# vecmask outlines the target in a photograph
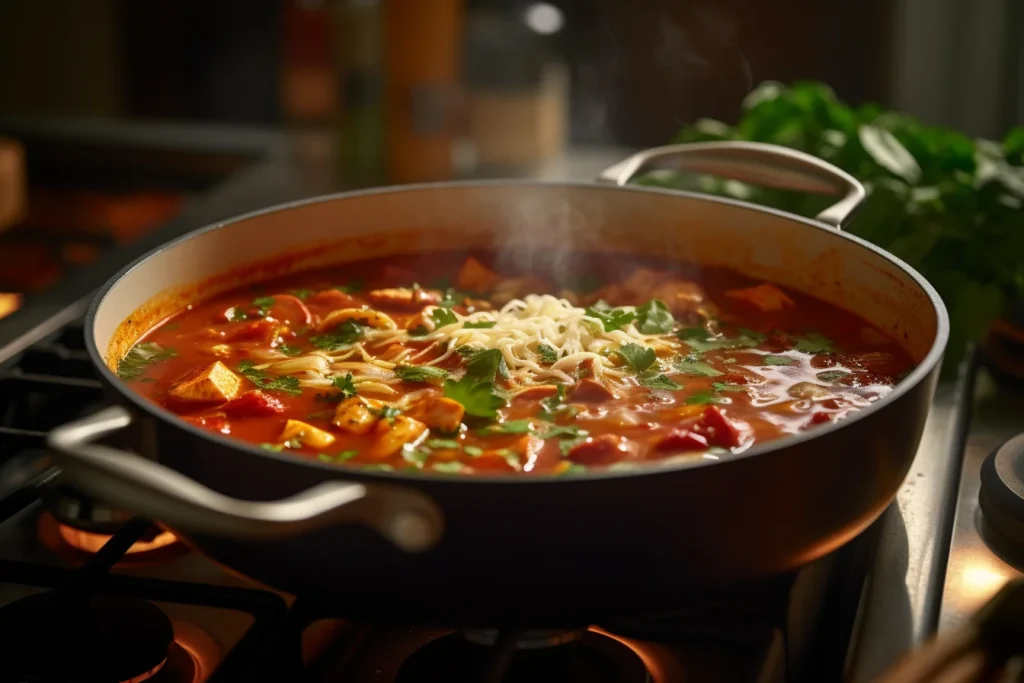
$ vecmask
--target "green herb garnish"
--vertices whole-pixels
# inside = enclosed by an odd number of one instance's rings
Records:
[[[361,291],[365,288],[365,284],[362,280],[356,279],[351,281],[347,284],[334,287],[338,291],[349,294],[355,293]]]
[[[686,398],[685,403],[688,404],[713,404],[722,402],[723,400],[709,391],[701,391]]]
[[[266,317],[269,313],[270,309],[276,302],[275,297],[266,296],[262,297],[258,297],[251,302],[253,306],[257,307],[259,317]]]
[[[308,289],[304,288],[294,289],[287,290],[287,293],[292,295],[301,300],[304,300],[310,297],[314,293],[313,290]]]
[[[742,385],[719,382],[713,382],[712,387],[715,391],[724,392],[732,392],[743,391],[746,387]]]
[[[549,364],[555,363],[559,358],[559,354],[556,349],[546,344],[540,343],[537,347],[537,352],[540,358],[541,362]]]
[[[291,345],[283,344],[276,347],[276,349],[282,353],[287,356],[292,357],[298,356],[302,354],[302,349],[299,347]]]
[[[849,373],[847,372],[835,370],[827,371],[816,374],[817,380],[827,383],[833,383],[849,375]]]
[[[588,471],[587,467],[578,463],[571,463],[557,476],[568,476],[584,474]]]
[[[636,311],[637,330],[644,334],[665,334],[670,333],[675,324],[675,320],[668,308],[662,301],[655,299],[639,307]]]
[[[464,452],[471,457],[480,457],[485,452],[482,448],[475,446],[465,446],[463,449]]]
[[[757,346],[763,339],[763,335],[758,336],[762,338],[742,334],[736,337],[728,338],[722,335],[712,335],[702,328],[685,328],[677,332],[677,337],[688,345],[694,353],[703,353],[719,349],[725,349]]]
[[[441,473],[452,474],[461,472],[465,467],[462,463],[455,461],[451,462],[441,462],[432,464],[431,469]]]
[[[405,381],[425,383],[435,383],[440,380],[446,379],[449,375],[448,371],[434,366],[413,366],[399,365],[394,370],[397,378]]]
[[[589,432],[574,425],[551,425],[537,435],[543,439],[579,439],[589,437]]]
[[[492,328],[496,325],[496,321],[479,321],[475,322],[471,321],[466,321],[463,326],[464,329],[488,329]]]
[[[796,362],[795,359],[785,356],[771,355],[763,356],[763,364],[767,366],[785,366],[790,365]]]
[[[238,372],[244,377],[261,389],[271,391],[278,391],[292,395],[301,395],[302,391],[297,378],[289,376],[273,376],[255,368],[255,363],[249,360],[242,360],[238,366]]]
[[[458,441],[450,439],[430,439],[423,444],[428,448],[441,450],[448,449],[460,449],[460,444]]]
[[[826,337],[818,333],[809,333],[804,337],[797,340],[794,349],[809,354],[832,353],[834,350],[832,341]]]
[[[604,331],[609,332],[619,329],[634,321],[637,317],[637,312],[623,308],[611,308],[604,300],[600,300],[592,306],[585,309],[586,315],[596,319],[601,322]]]
[[[641,374],[637,379],[641,385],[651,389],[657,389],[673,391],[679,390],[684,387],[663,374],[657,373],[653,371],[649,371]]]
[[[504,379],[509,379],[508,369],[501,351],[497,349],[489,349],[478,351],[473,351],[464,357],[467,370],[467,376],[477,380],[493,382],[497,375]]]
[[[450,287],[444,289],[442,298],[437,305],[443,308],[451,308],[458,305],[462,305],[470,295]]]
[[[245,311],[239,307],[230,307],[226,313],[227,320],[230,322],[242,322],[248,320],[249,317]]]
[[[354,383],[353,376],[350,372],[344,376],[338,375],[331,377],[332,384],[334,388],[338,389],[341,393],[342,398],[347,398],[356,395],[357,389]]]
[[[487,436],[499,434],[520,434],[529,433],[532,428],[532,422],[528,419],[506,421],[500,424],[483,428],[478,432],[482,435]]]
[[[142,342],[134,346],[118,364],[117,373],[122,380],[128,380],[137,378],[145,372],[146,368],[151,365],[177,356],[177,351],[169,347],[165,348],[154,342]]]
[[[364,327],[350,321],[346,321],[333,328],[329,334],[312,337],[310,340],[313,345],[319,349],[327,351],[335,351],[344,350],[362,338],[364,334]]]
[[[277,444],[265,442],[258,445],[261,449],[274,452],[281,452],[285,447],[281,444]]]
[[[505,405],[505,401],[495,393],[493,381],[483,380],[468,374],[458,381],[446,380],[444,384],[444,396],[460,403],[464,408],[467,415],[484,419],[492,419],[496,417],[498,409]]]
[[[633,343],[629,343],[621,346],[618,351],[629,367],[635,371],[639,372],[643,372],[649,369],[656,361],[656,355],[653,349]]]
[[[425,326],[421,324],[407,331],[410,337],[421,337],[426,336],[431,332]]]
[[[694,360],[690,360],[691,356],[685,356],[682,361],[675,364],[676,369],[685,374],[693,376],[715,377],[724,374],[707,363]]]
[[[377,409],[371,407],[370,412],[376,415],[389,424],[394,424],[395,418],[401,414],[401,411],[397,408],[386,404],[384,407]]]
[[[431,317],[435,325],[435,329],[444,327],[458,322],[458,318],[453,312],[446,308],[438,307],[431,312]]]

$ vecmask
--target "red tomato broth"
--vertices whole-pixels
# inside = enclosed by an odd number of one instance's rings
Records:
[[[384,314],[402,329],[416,328],[444,290],[430,286],[461,274],[465,251],[371,260],[289,276],[253,287],[243,287],[188,307],[152,329],[141,341],[164,351],[123,376],[136,392],[203,428],[269,448],[347,466],[473,473],[566,473],[588,468],[621,467],[695,457],[718,459],[758,443],[838,420],[884,396],[914,366],[908,353],[884,333],[854,315],[805,294],[771,287],[768,300],[781,293],[788,303],[767,312],[734,292],[764,285],[735,272],[623,255],[578,253],[561,265],[533,263],[528,256],[473,254],[498,279],[489,292],[515,278],[532,277],[547,281],[522,283],[531,293],[561,293],[566,283],[555,282],[558,272],[595,277],[601,286],[579,306],[610,292],[615,306],[642,306],[650,298],[624,285],[644,269],[664,274],[652,291],[680,292],[681,310],[670,304],[675,323],[665,338],[679,347],[674,351],[658,350],[656,364],[668,385],[655,378],[653,388],[639,384],[642,372],[594,385],[593,377],[580,377],[559,394],[550,380],[523,396],[507,397],[494,420],[464,417],[456,434],[433,427],[414,444],[382,457],[372,455],[383,433],[353,434],[331,423],[342,396],[335,386],[266,389],[243,377],[233,400],[180,400],[171,393],[186,379],[218,360],[237,375],[245,363],[263,365],[271,347],[298,358],[317,350],[312,339],[330,332],[312,329],[334,311],[364,306]],[[387,378],[397,398],[368,393],[386,404],[418,391],[426,405],[441,398],[446,390],[433,384]],[[298,420],[335,438],[328,446],[315,446],[281,438],[287,419]],[[415,282],[424,287],[408,303],[370,303],[370,292],[401,287],[404,297]],[[409,422],[419,404],[392,415],[383,410],[373,429],[385,431]],[[381,358],[405,349],[424,350],[429,344],[413,338],[389,348],[368,346]],[[455,297],[454,311],[463,316],[476,310],[468,301],[487,302],[488,292]],[[455,378],[468,361],[455,352],[437,365]],[[690,310],[686,297],[698,289],[711,312]],[[417,366],[439,357],[445,349],[435,347],[416,359]],[[496,374],[493,387],[497,394],[515,387]],[[606,356],[618,372],[622,357],[613,351]],[[601,399],[601,386],[612,386],[616,397]],[[273,383],[279,376],[264,369],[261,376]],[[586,390],[598,394],[584,401]]]

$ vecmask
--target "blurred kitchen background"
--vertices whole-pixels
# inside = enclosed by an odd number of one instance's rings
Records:
[[[215,211],[180,218],[182,205],[270,150],[299,173],[250,195],[249,202],[221,206],[224,213],[336,189],[388,183],[486,176],[587,177],[632,149],[667,143],[682,126],[705,116],[733,123],[750,88],[767,79],[824,81],[852,105],[872,101],[977,136],[997,138],[1024,116],[1024,4],[1018,0],[775,0],[332,0],[1,0],[0,5],[0,135],[20,140],[22,150],[0,144],[0,178],[27,164],[29,182],[8,180],[6,196],[0,191],[0,229],[16,225],[0,241],[0,291],[36,291],[56,281],[63,266],[94,260],[102,243],[129,241],[173,217],[192,222],[224,217]]]

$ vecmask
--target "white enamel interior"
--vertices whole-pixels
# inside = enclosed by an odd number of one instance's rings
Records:
[[[335,196],[251,215],[174,243],[130,270],[105,295],[96,312],[94,331],[96,347],[104,351],[118,326],[144,304],[169,290],[256,262],[271,260],[301,248],[359,235],[374,237],[420,230],[418,238],[380,247],[372,242],[340,254],[324,249],[324,261],[345,262],[398,251],[409,252],[465,247],[525,246],[541,251],[610,249],[668,256],[678,260],[727,267],[817,296],[863,317],[900,340],[917,362],[922,360],[934,344],[940,324],[935,302],[909,271],[871,248],[828,229],[747,207],[658,190],[591,185],[567,185],[528,183],[472,183],[406,187]]]

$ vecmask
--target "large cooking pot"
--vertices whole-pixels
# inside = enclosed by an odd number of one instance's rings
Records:
[[[49,442],[67,483],[109,503],[162,522],[219,562],[279,590],[337,598],[352,615],[387,614],[486,625],[529,621],[531,626],[574,624],[679,606],[714,588],[775,575],[824,555],[863,531],[890,503],[912,462],[930,405],[948,330],[947,313],[932,287],[905,263],[838,229],[865,196],[855,179],[816,158],[779,147],[748,143],[716,143],[665,147],[639,153],[601,174],[601,184],[492,181],[427,184],[346,193],[283,205],[197,230],[154,251],[124,269],[98,293],[86,319],[86,347],[115,406],[53,431]],[[629,472],[593,472],[578,476],[461,477],[427,473],[391,473],[349,469],[259,448],[199,429],[135,394],[110,370],[141,334],[186,302],[245,283],[306,268],[391,254],[427,252],[454,246],[480,248],[526,247],[539,258],[553,258],[567,248],[656,255],[730,268],[811,294],[856,313],[900,340],[918,365],[884,400],[833,425],[767,443],[721,461],[702,460]],[[715,174],[769,186],[840,195],[839,202],[812,220],[725,199],[625,184],[638,171],[667,168]],[[120,431],[135,453],[101,445],[102,438]]]

